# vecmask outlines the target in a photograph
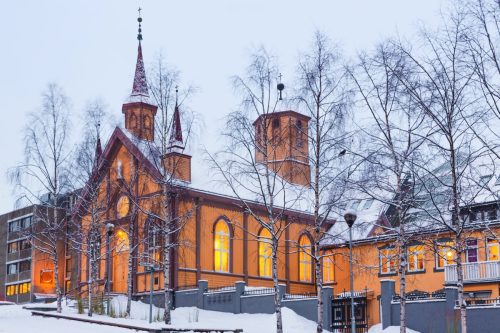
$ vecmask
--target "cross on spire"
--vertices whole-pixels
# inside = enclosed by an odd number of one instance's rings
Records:
[[[142,29],[141,25],[142,21],[141,12],[142,10],[139,6],[138,11],[138,19],[137,17],[138,25],[138,32],[137,39],[139,40],[139,44],[142,39]]]

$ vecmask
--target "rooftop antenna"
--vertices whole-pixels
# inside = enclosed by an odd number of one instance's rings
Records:
[[[282,81],[282,73],[280,73],[279,76],[279,83],[277,84],[277,88],[279,92],[279,100],[282,100],[282,91],[283,91],[285,87],[284,84],[280,81]]]
[[[142,21],[141,12],[142,10],[139,6],[138,11],[138,19],[137,17],[138,25],[138,33],[137,38],[139,41],[139,42],[143,39],[142,36],[142,29],[141,25]]]

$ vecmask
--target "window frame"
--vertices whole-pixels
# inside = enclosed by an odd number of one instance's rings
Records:
[[[435,270],[439,270],[440,271],[444,270],[446,266],[455,264],[454,263],[454,259],[455,261],[456,254],[453,248],[453,242],[449,241],[440,241],[436,242],[435,261]],[[451,264],[447,262],[450,261],[447,257],[448,257],[448,252],[452,252],[452,255]],[[440,267],[439,263],[441,259],[443,261],[443,265],[441,266]]]
[[[299,271],[299,281],[304,282],[313,282],[313,270],[312,272],[313,267],[311,253],[312,255],[312,242],[311,238],[307,233],[303,233],[299,238],[298,245],[298,259],[299,267],[298,265]],[[307,240],[308,244],[305,246],[301,244],[303,239]],[[309,249],[309,253],[307,252],[306,247]],[[309,270],[309,280],[307,273]]]
[[[379,248],[379,267],[380,267],[379,271],[380,275],[392,275],[397,273],[397,265],[395,261],[394,256],[395,247],[393,246],[385,246],[387,247]],[[388,269],[387,271],[383,270],[386,265],[383,264],[385,260],[385,264],[389,263]],[[387,251],[387,254],[384,254],[385,251]],[[392,265],[393,260],[394,261],[394,265]]]
[[[262,227],[258,234],[258,272],[260,277],[271,278],[272,276],[272,238],[271,234],[268,229]],[[269,235],[263,235],[263,233],[267,233]],[[267,269],[270,271],[266,274]],[[263,261],[264,267],[262,264]],[[269,255],[266,254],[269,253]]]
[[[232,272],[232,259],[231,261],[232,253],[232,230],[230,225],[228,221],[224,218],[220,218],[214,223],[213,230],[213,271],[221,273],[228,273]],[[227,238],[227,249],[216,248],[216,241],[219,236],[219,244],[221,244],[221,237]],[[226,226],[227,233],[217,233],[217,226],[221,223]],[[223,265],[221,264],[223,256],[227,256],[227,270],[223,270]],[[218,253],[220,262],[219,265],[219,269],[218,269],[216,261],[217,252]]]
[[[425,272],[425,250],[423,244],[413,244],[407,247],[407,256],[408,260],[407,269],[409,273],[421,272]],[[419,255],[423,256],[421,258],[422,268],[418,268],[419,262]],[[413,265],[417,268],[411,269],[410,266],[412,258],[413,256]],[[415,251],[412,251],[411,248],[419,248]]]

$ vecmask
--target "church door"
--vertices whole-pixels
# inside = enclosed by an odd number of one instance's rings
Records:
[[[114,252],[113,265],[113,274],[112,278],[113,282],[112,286],[113,292],[120,293],[126,293],[128,283],[127,279],[128,271],[129,249],[129,238],[127,234],[124,230],[120,229],[116,232],[116,239]]]

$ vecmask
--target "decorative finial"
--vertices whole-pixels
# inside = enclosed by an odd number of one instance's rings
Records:
[[[283,91],[285,87],[283,83],[281,82],[282,80],[282,73],[280,73],[279,76],[279,82],[277,86],[277,88],[279,92],[279,100],[282,100],[282,91]]]
[[[177,84],[175,87],[175,95],[176,93],[175,100],[175,104],[177,108],[178,102],[178,90],[179,86]]]
[[[137,17],[138,25],[138,33],[137,38],[139,41],[139,42],[143,39],[142,36],[142,29],[141,25],[142,21],[141,12],[142,10],[139,6],[138,11],[138,19]]]

